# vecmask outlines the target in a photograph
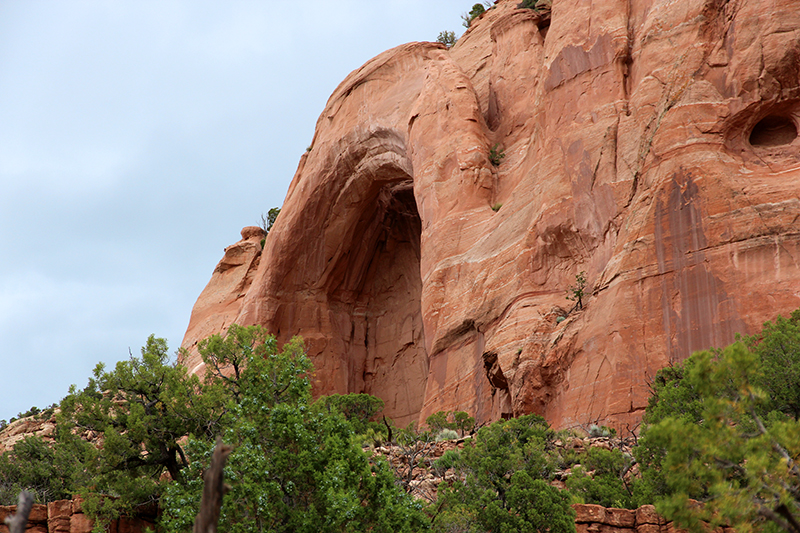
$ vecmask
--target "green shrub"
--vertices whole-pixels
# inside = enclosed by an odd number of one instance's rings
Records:
[[[266,215],[262,213],[260,222],[259,223],[259,227],[268,235],[275,222],[280,213],[281,209],[276,207],[270,209]],[[306,151],[310,151],[310,148]],[[262,246],[263,249],[263,243]]]
[[[437,433],[435,439],[437,442],[445,440],[456,440],[459,436],[457,432],[451,429],[443,429]]]
[[[590,438],[607,437],[611,437],[616,435],[616,430],[612,428],[605,426],[599,426],[595,424],[591,424],[588,433]]]
[[[437,433],[444,429],[453,429],[453,424],[447,420],[450,413],[447,411],[439,411],[432,414],[426,418],[426,424],[432,432]]]
[[[582,466],[574,468],[572,473],[566,482],[568,490],[581,502],[613,507],[632,508],[636,507],[632,493],[625,484],[622,476],[625,472],[628,465],[632,462],[632,458],[626,457],[618,450],[607,450],[592,446],[582,458]],[[592,476],[588,475],[587,471],[594,471]]]
[[[433,462],[433,466],[441,478],[446,470],[457,467],[460,460],[460,454],[458,450],[447,450],[441,457]]]
[[[550,11],[552,4],[552,0],[524,0],[516,7],[531,9],[535,11],[539,12]]]
[[[204,359],[215,357],[207,363],[210,368],[223,368],[222,362],[239,365],[240,373],[214,374],[212,381],[221,382],[236,400],[228,404],[232,416],[225,418],[223,440],[237,444],[226,465],[226,482],[232,488],[225,497],[220,519],[220,530],[235,533],[258,531],[332,532],[337,531],[416,531],[424,528],[426,521],[420,506],[398,486],[390,466],[383,460],[371,461],[361,448],[354,425],[368,426],[370,418],[382,408],[383,401],[365,394],[337,395],[325,397],[311,405],[310,362],[300,339],[293,339],[279,351],[274,337],[266,335],[261,327],[242,328],[230,326],[228,337],[215,336],[204,347]],[[188,467],[178,481],[169,485],[162,500],[163,517],[161,523],[166,533],[191,530],[202,490],[202,472],[208,463],[212,446],[210,439],[192,439],[187,446]],[[237,384],[223,379],[235,374]]]
[[[551,473],[546,449],[551,448],[555,435],[543,418],[537,415],[528,415],[518,418],[499,421],[480,429],[458,454],[445,455],[436,463],[439,468],[452,465],[462,480],[449,487],[440,486],[439,500],[441,513],[437,515],[432,526],[434,531],[446,531],[450,528],[473,531],[548,531],[552,533],[575,532],[574,516],[569,495],[549,485],[547,481]]]
[[[436,42],[443,44],[449,48],[455,44],[456,40],[455,32],[451,31],[441,31],[438,36]]]
[[[80,471],[76,470],[76,458],[68,453],[66,448],[50,446],[38,436],[29,436],[16,443],[13,449],[0,455],[0,505],[16,505],[19,491],[26,490],[32,493],[37,502],[44,503],[55,500],[71,498],[71,490]]]
[[[370,428],[376,433],[381,433],[384,427],[382,423],[372,421],[384,407],[384,401],[371,395],[360,393],[362,394],[349,394],[345,395],[335,394],[318,398],[312,405],[313,410],[329,415],[335,413],[341,413],[352,426],[356,433],[364,435]]]
[[[745,338],[724,348],[695,352],[682,364],[666,367],[657,373],[651,386],[653,390],[643,421],[644,426],[634,451],[643,480],[633,488],[637,500],[654,499],[658,510],[682,528],[696,527],[700,520],[709,521],[712,527],[724,523],[738,530],[771,531],[793,522],[800,503],[800,483],[795,462],[800,453],[800,422],[797,417],[800,382],[800,311],[795,311],[789,319],[778,318],[774,323],[766,323],[760,334]],[[704,506],[687,505],[688,498],[704,501]]]
[[[605,507],[627,508],[631,509],[636,508],[633,497],[625,488],[621,479],[613,474],[600,474],[588,475],[586,469],[581,466],[576,466],[573,470],[571,475],[567,478],[566,485],[569,492],[575,496],[577,501],[583,503],[601,505]]]
[[[498,166],[505,157],[504,150],[500,149],[498,144],[495,144],[490,150],[489,155],[489,159],[493,166]]]
[[[466,412],[464,411],[459,411],[452,413],[452,415],[454,420],[455,428],[461,432],[462,438],[465,434],[473,432],[475,427],[475,419]]]
[[[465,28],[469,28],[473,20],[477,18],[481,15],[486,11],[487,7],[491,8],[493,5],[489,2],[484,3],[486,4],[477,3],[473,5],[471,9],[468,13],[462,14],[462,22]]]

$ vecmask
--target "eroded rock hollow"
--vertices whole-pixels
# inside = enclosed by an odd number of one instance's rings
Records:
[[[236,324],[263,324],[282,340],[302,334],[315,364],[315,393],[369,392],[386,400],[386,414],[402,425],[440,410],[467,410],[481,421],[538,412],[559,428],[601,422],[623,430],[635,428],[647,403],[649,381],[658,369],[695,351],[732,342],[736,332],[752,333],[765,321],[800,307],[800,138],[800,10],[794,0],[554,0],[550,14],[517,7],[518,1],[501,0],[477,20],[451,50],[434,43],[411,43],[385,52],[350,74],[334,92],[318,121],[311,151],[302,157],[281,213],[261,250],[258,230],[245,228],[242,241],[230,247],[195,306],[183,345],[193,353],[185,362],[193,371],[202,371],[193,348],[198,340]],[[565,297],[581,271],[588,277],[582,310]]]

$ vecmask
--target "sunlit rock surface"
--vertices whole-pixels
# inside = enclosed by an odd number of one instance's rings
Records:
[[[635,427],[646,405],[649,381],[662,366],[685,359],[692,351],[733,342],[735,332],[752,333],[766,320],[800,307],[800,138],[800,11],[795,0],[554,0],[551,16],[517,8],[517,1],[502,1],[479,18],[451,50],[433,43],[410,43],[383,53],[349,75],[335,91],[318,121],[311,151],[302,156],[281,213],[260,253],[259,236],[250,236],[229,248],[195,307],[183,346],[191,350],[198,340],[233,323],[264,325],[282,340],[302,334],[315,364],[315,393],[368,392],[386,400],[386,414],[402,425],[440,410],[467,410],[481,422],[536,411],[560,428],[599,422],[622,429]],[[583,310],[574,310],[566,295],[582,270],[588,277]],[[196,350],[184,363],[199,371]]]

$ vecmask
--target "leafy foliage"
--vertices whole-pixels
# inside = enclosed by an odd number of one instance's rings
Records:
[[[635,508],[632,492],[625,486],[624,475],[628,468],[632,463],[632,458],[626,457],[618,450],[608,450],[597,447],[591,447],[582,459],[582,466],[574,468],[571,476],[567,479],[566,484],[571,493],[584,503],[598,504],[606,507]],[[590,470],[594,473],[591,476],[587,474]]]
[[[658,509],[683,526],[700,530],[699,520],[705,520],[714,525],[725,523],[740,531],[782,529],[794,531],[800,504],[800,470],[794,460],[800,455],[800,425],[796,417],[795,393],[800,386],[798,379],[798,322],[800,314],[796,311],[791,318],[765,324],[762,333],[721,349],[694,353],[683,365],[664,369],[655,377],[654,390],[645,418],[647,426],[636,452],[651,494],[658,498]],[[689,498],[701,500],[702,506],[686,505]]]
[[[576,302],[576,309],[583,309],[583,297],[585,294],[585,289],[587,280],[585,271],[582,271],[575,276],[576,283],[568,289],[567,299]]]
[[[744,343],[758,356],[761,364],[761,374],[756,376],[757,384],[768,396],[765,406],[766,411],[779,411],[795,419],[800,418],[800,309],[794,311],[788,319],[779,316],[774,323],[770,322],[765,323],[761,333],[743,339]]]
[[[350,423],[357,434],[367,434],[371,429],[372,434],[383,433],[383,424],[371,420],[385,407],[383,400],[364,393],[343,395],[336,394],[321,397],[311,405],[313,409],[324,414],[340,413]]]
[[[113,495],[120,498],[104,500],[103,513],[112,518],[139,505],[156,500],[163,488],[164,474],[173,480],[180,479],[180,471],[188,465],[180,440],[189,435],[210,438],[215,435],[222,406],[217,395],[201,393],[201,384],[195,376],[188,376],[185,367],[170,362],[166,341],[150,335],[140,357],[119,362],[113,371],[106,371],[104,365],[98,364],[86,388],[80,391],[73,386],[69,395],[62,400],[57,426],[60,445],[69,450],[87,472],[88,483],[75,488],[87,498],[87,509],[95,508],[98,493]],[[83,438],[88,435],[98,440],[99,447]]]
[[[436,42],[443,44],[449,48],[453,46],[456,41],[456,37],[455,32],[451,31],[445,31],[440,32],[437,38]]]
[[[269,210],[266,215],[262,213],[261,218],[259,225],[264,231],[267,235],[269,233],[277,218],[280,213],[281,209],[278,207],[274,207]],[[311,151],[311,147],[308,147],[307,151]]]
[[[36,501],[42,503],[71,497],[71,488],[77,481],[81,473],[72,457],[66,453],[64,448],[55,448],[50,446],[37,436],[29,436],[16,443],[10,453],[0,454],[0,505],[15,505],[20,491],[26,490],[32,493]]]
[[[548,461],[544,450],[553,442],[555,434],[539,415],[528,415],[519,418],[501,421],[480,429],[470,445],[464,447],[457,460],[451,455],[445,460],[454,464],[463,480],[440,492],[440,511],[434,524],[434,531],[445,531],[452,527],[464,531],[549,531],[555,533],[575,530],[574,517],[569,495],[549,485],[546,480],[549,476]]]
[[[371,463],[354,439],[356,425],[363,428],[382,405],[381,401],[365,395],[336,396],[311,404],[309,374],[311,367],[300,340],[295,338],[278,352],[275,339],[251,328],[230,328],[227,337],[212,338],[204,348],[204,356],[222,370],[210,377],[210,383],[222,383],[236,401],[230,404],[231,414],[223,440],[237,444],[227,463],[225,474],[231,489],[223,505],[219,529],[234,532],[256,531],[410,531],[425,525],[421,507],[399,489],[387,464],[380,461]],[[202,470],[211,458],[210,440],[194,440],[189,447],[190,469],[179,482],[170,485],[163,500],[165,531],[182,531],[188,529],[199,504]],[[242,362],[236,380],[224,374],[235,362]]]
[[[426,424],[432,432],[439,433],[443,430],[458,430],[462,436],[473,431],[475,426],[475,419],[466,412],[462,411],[453,412],[447,411],[439,411],[429,416],[426,420]]]
[[[490,148],[489,157],[490,162],[495,166],[499,166],[502,161],[505,157],[505,152],[500,148],[498,144],[496,144]]]
[[[466,411],[458,411],[451,414],[452,415],[455,427],[453,429],[460,431],[462,437],[467,433],[472,433],[475,429],[475,418],[471,416]]]
[[[589,428],[588,436],[592,438],[603,437],[610,437],[616,435],[616,429],[605,426],[599,426],[595,424],[591,424]]]
[[[484,4],[478,3],[474,4],[469,12],[461,15],[463,25],[465,28],[469,28],[473,20],[480,16],[486,11],[487,7],[491,9],[492,5],[490,2],[485,2]]]
[[[520,8],[524,8],[531,9],[537,12],[545,12],[551,10],[552,0],[524,0],[517,6]]]

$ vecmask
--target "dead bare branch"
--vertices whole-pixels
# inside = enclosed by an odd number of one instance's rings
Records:
[[[22,491],[19,495],[15,514],[11,516],[6,517],[5,522],[9,528],[9,533],[24,533],[27,525],[28,519],[33,503],[33,497],[31,493],[27,491]]]
[[[200,509],[194,524],[193,533],[216,533],[222,504],[222,498],[229,488],[224,484],[223,469],[227,458],[233,450],[231,446],[222,444],[222,438],[218,437],[209,468],[203,473],[204,485]]]

